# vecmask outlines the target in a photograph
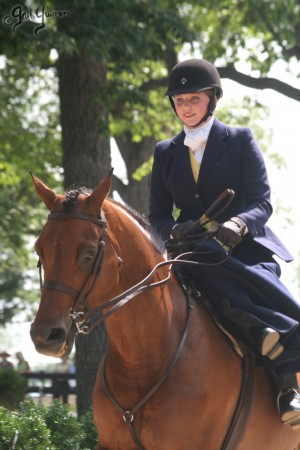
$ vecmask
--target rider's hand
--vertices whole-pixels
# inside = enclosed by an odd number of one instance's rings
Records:
[[[200,224],[198,220],[194,221],[195,220],[188,220],[188,221],[181,223],[176,224],[172,229],[171,232],[171,238],[180,239],[188,235],[197,234],[198,234],[204,231]]]
[[[234,217],[227,221],[221,225],[215,237],[225,245],[229,247],[233,247],[240,243],[242,239],[247,232],[247,227],[244,221],[238,217]]]

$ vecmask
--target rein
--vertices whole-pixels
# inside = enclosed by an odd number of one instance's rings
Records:
[[[93,289],[97,276],[99,275],[102,264],[107,234],[107,222],[100,217],[99,218],[79,213],[70,213],[60,212],[48,214],[48,220],[68,220],[73,219],[88,221],[94,223],[102,229],[102,235],[98,245],[98,250],[92,270],[79,294],[71,287],[61,282],[50,280],[45,280],[44,285],[42,279],[42,266],[40,260],[38,263],[41,291],[43,287],[61,291],[75,300],[74,304],[70,311],[70,315],[77,328],[78,333],[87,334],[107,318],[123,306],[134,297],[148,289],[162,285],[169,281],[172,264],[176,262],[182,264],[207,265],[206,263],[182,260],[183,257],[190,256],[198,254],[198,252],[185,252],[172,259],[158,263],[146,277],[138,283],[126,291],[96,308],[88,310],[88,298]],[[227,189],[220,195],[199,220],[202,225],[206,224],[226,209],[232,201],[235,194],[233,190]],[[175,239],[166,243],[166,248],[170,251],[178,250],[182,244],[205,241],[214,237],[219,229],[211,232],[204,231],[198,235],[189,236],[179,240]],[[165,265],[169,265],[169,271],[167,276],[158,282],[149,283],[158,270]],[[89,323],[93,314],[100,312],[101,317],[91,324]],[[230,251],[227,256],[220,263],[212,263],[212,265],[223,264],[231,255]],[[118,257],[112,246],[114,255],[118,258],[118,264],[123,261]],[[176,248],[172,247],[173,242]],[[223,204],[223,208],[218,209]],[[104,311],[110,308],[107,312]]]
[[[109,300],[96,308],[88,309],[88,298],[94,287],[98,275],[99,275],[103,260],[106,241],[107,235],[107,222],[99,218],[78,213],[52,213],[48,216],[48,220],[68,220],[73,219],[89,221],[96,224],[103,230],[101,238],[98,244],[98,250],[92,270],[79,293],[71,287],[61,282],[47,279],[43,283],[42,278],[42,266],[40,260],[38,263],[41,291],[43,288],[58,290],[69,296],[75,300],[69,314],[77,328],[78,333],[84,334],[88,334],[102,322],[118,310],[134,297],[151,288],[157,287],[168,282],[171,275],[171,266],[175,263],[179,263],[182,265],[208,265],[208,263],[202,263],[197,261],[183,260],[182,258],[199,254],[205,254],[202,252],[188,252],[182,253],[175,258],[160,262],[154,267],[146,277],[136,284],[117,296]],[[216,232],[205,232],[193,236],[193,243],[196,239],[198,243],[206,241],[213,238]],[[162,267],[169,266],[169,271],[166,277],[156,282],[151,282],[151,280]],[[231,255],[230,251],[227,256],[218,263],[211,263],[211,265],[216,265],[223,264]],[[100,317],[92,323],[89,323],[95,313],[100,313]],[[114,253],[119,261],[120,258]]]

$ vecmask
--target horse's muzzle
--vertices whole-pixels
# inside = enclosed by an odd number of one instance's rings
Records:
[[[33,342],[37,351],[42,354],[49,356],[60,357],[67,355],[71,352],[73,346],[75,335],[76,334],[72,327],[68,332],[63,326],[61,327],[57,326],[55,327],[43,325],[43,327],[34,321],[31,326],[30,334]]]

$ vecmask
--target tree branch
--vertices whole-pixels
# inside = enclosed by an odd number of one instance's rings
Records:
[[[238,71],[232,67],[219,67],[218,70],[220,74],[221,78],[227,78],[232,80],[244,86],[250,87],[250,88],[263,90],[264,89],[271,89],[286,96],[299,102],[300,102],[300,89],[295,88],[288,84],[277,79],[269,77],[264,77],[256,78],[249,75],[244,74]],[[152,80],[145,83],[141,86],[141,90],[145,92],[163,87],[166,88],[167,84],[167,78],[161,78]]]
[[[300,89],[295,88],[288,84],[277,79],[273,78],[269,78],[263,77],[259,78],[255,78],[237,71],[237,70],[232,67],[221,67],[223,68],[218,68],[221,78],[227,78],[237,82],[238,83],[245,86],[256,89],[272,89],[284,95],[297,101],[300,101]]]

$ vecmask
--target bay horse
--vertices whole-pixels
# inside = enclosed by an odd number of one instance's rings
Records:
[[[300,441],[300,432],[282,424],[277,411],[276,400],[264,367],[255,367],[252,398],[248,417],[236,443],[224,444],[238,402],[242,380],[242,367],[241,360],[227,338],[207,312],[200,300],[186,296],[178,278],[167,262],[167,256],[155,241],[145,223],[130,209],[108,198],[111,187],[111,172],[92,192],[66,196],[57,194],[32,174],[35,190],[51,212],[35,246],[44,275],[40,304],[31,328],[31,336],[38,353],[59,357],[70,354],[77,332],[87,332],[104,319],[106,324],[108,348],[97,375],[93,396],[94,419],[99,436],[97,450],[278,450],[294,450]]]

